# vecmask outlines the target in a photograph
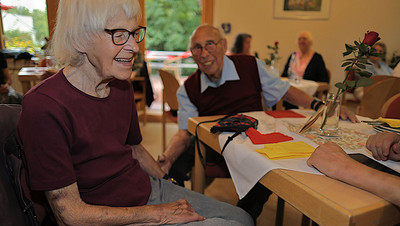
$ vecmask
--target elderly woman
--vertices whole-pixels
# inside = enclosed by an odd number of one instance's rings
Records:
[[[372,63],[370,64],[369,66],[368,64],[366,69],[374,75],[391,75],[393,71],[385,62],[386,54],[386,45],[381,42],[377,42],[373,47],[377,50],[375,51],[381,55],[379,56],[370,56],[368,59],[369,63]]]
[[[249,34],[245,33],[241,33],[236,36],[236,37],[233,45],[231,49],[230,54],[245,54],[250,55],[251,40],[252,36]]]
[[[321,55],[311,49],[312,43],[313,41],[311,33],[306,31],[302,31],[298,36],[297,43],[298,43],[299,51],[293,52],[289,58],[286,64],[283,72],[281,76],[286,77],[292,73],[294,73],[304,79],[316,81],[321,82],[329,82],[330,79],[326,69],[324,61]]]
[[[52,42],[55,58],[63,68],[57,73],[36,86],[25,96],[18,126],[18,133],[27,166],[31,189],[44,192],[59,225],[79,225],[174,224],[198,221],[207,225],[252,225],[253,221],[249,215],[239,208],[212,199],[177,186],[168,181],[159,178],[169,179],[158,166],[155,161],[140,143],[142,139],[139,127],[133,94],[132,86],[126,81],[130,76],[133,61],[139,50],[138,43],[143,40],[146,29],[138,25],[139,5],[136,0],[60,0],[59,5],[57,23]]]

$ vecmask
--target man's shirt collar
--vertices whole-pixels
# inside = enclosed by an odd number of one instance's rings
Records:
[[[201,86],[201,93],[202,93],[209,87],[214,87],[214,88],[218,87],[222,85],[227,81],[233,81],[238,80],[240,79],[235,67],[233,61],[226,56],[224,56],[224,61],[221,78],[219,81],[215,82],[210,81],[208,77],[206,76],[204,72],[201,72],[200,78]]]

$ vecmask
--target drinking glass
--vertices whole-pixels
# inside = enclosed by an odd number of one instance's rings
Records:
[[[321,126],[320,131],[322,135],[329,136],[337,136],[338,134],[339,115],[340,113],[340,98],[337,97],[336,94],[332,93],[328,93],[325,104],[326,106],[323,112],[321,122]]]

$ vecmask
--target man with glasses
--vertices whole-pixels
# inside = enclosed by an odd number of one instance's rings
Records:
[[[227,48],[227,41],[222,36],[218,29],[209,25],[202,25],[195,30],[190,39],[190,48],[194,60],[198,66],[198,70],[188,78],[178,91],[177,95],[179,103],[178,118],[179,131],[174,135],[163,154],[159,156],[158,162],[162,169],[182,185],[184,180],[188,178],[187,173],[191,170],[194,163],[194,148],[189,148],[192,139],[188,131],[188,118],[200,116],[228,114],[262,110],[262,101],[260,93],[262,93],[266,106],[270,107],[276,104],[282,98],[290,103],[307,108],[319,106],[312,97],[279,78],[269,75],[265,69],[265,64],[253,56],[245,55],[239,55],[225,56]],[[271,192],[258,183],[247,196],[239,201],[238,205],[244,208],[255,219],[261,212],[263,203],[267,200]],[[354,114],[344,109],[341,115],[343,119],[349,118],[355,122]],[[216,152],[208,152],[212,154]]]

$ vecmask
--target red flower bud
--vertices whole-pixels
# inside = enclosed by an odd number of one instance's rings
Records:
[[[372,31],[368,31],[365,35],[364,39],[362,43],[363,43],[369,46],[373,46],[376,42],[380,40],[379,34],[376,32]]]
[[[274,45],[277,46],[278,46],[279,42],[277,41],[275,41]]]

